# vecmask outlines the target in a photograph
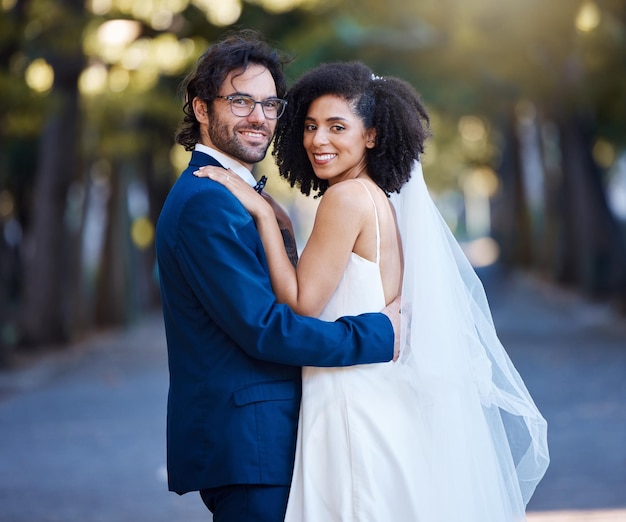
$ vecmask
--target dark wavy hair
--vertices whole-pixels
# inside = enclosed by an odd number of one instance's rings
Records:
[[[288,105],[277,126],[274,148],[272,153],[276,160],[280,175],[288,180],[293,188],[296,184],[303,194],[309,195],[313,189],[320,197],[328,187],[328,182],[316,177],[303,145],[303,137],[306,115],[311,102],[324,95],[335,95],[347,101],[355,113],[363,122],[366,129],[374,127],[376,131],[376,141],[374,149],[365,149],[368,173],[381,189],[387,193],[398,192],[409,179],[413,164],[424,150],[424,142],[430,135],[428,114],[421,102],[419,95],[409,83],[394,77],[377,78],[362,62],[340,62],[321,65],[301,76],[294,84],[287,94]]]
[[[286,82],[283,71],[283,66],[291,60],[286,54],[272,48],[259,31],[247,29],[230,33],[220,41],[211,46],[199,59],[194,69],[185,77],[180,86],[184,99],[183,111],[185,116],[176,133],[176,142],[184,146],[186,150],[191,151],[200,139],[200,125],[195,116],[193,109],[193,99],[198,97],[208,102],[214,100],[227,76],[233,71],[245,71],[249,65],[256,64],[261,65],[268,69],[274,80],[278,97],[283,98],[286,92]]]

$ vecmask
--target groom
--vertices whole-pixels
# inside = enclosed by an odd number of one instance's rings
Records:
[[[281,58],[256,32],[243,31],[218,42],[205,53],[183,83],[185,92],[184,119],[176,140],[192,153],[190,162],[166,198],[157,227],[156,247],[168,349],[170,377],[167,426],[167,456],[169,489],[180,494],[198,490],[216,522],[283,522],[293,465],[301,390],[301,366],[337,366],[390,361],[394,356],[394,328],[399,329],[398,303],[378,314],[342,318],[332,323],[296,315],[286,306],[277,303],[272,291],[264,250],[253,220],[230,191],[208,178],[196,178],[192,172],[203,165],[224,166],[254,185],[251,168],[264,157],[285,104],[282,99],[286,90]],[[289,229],[284,213],[276,216]]]

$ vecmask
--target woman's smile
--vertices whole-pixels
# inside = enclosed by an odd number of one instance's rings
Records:
[[[340,97],[333,95],[325,95],[316,99],[310,104],[305,121],[305,127],[303,137],[303,144],[317,177],[328,180],[331,185],[342,180],[356,177],[365,171],[367,150],[373,142],[372,135],[374,131],[365,128],[361,119],[354,112],[349,102]]]

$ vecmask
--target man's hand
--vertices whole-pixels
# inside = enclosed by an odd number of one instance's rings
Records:
[[[401,317],[400,313],[401,305],[401,296],[398,296],[387,306],[380,312],[388,316],[392,324],[394,333],[394,352],[393,361],[397,361],[400,353],[401,323]]]

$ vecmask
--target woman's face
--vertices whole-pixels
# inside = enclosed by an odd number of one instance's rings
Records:
[[[347,101],[340,97],[333,95],[325,95],[316,99],[310,104],[305,121],[305,125],[303,137],[303,145],[317,177],[328,181],[330,186],[345,179],[355,178],[366,171],[366,149],[374,147],[375,129],[365,129],[363,122],[353,111]]]

